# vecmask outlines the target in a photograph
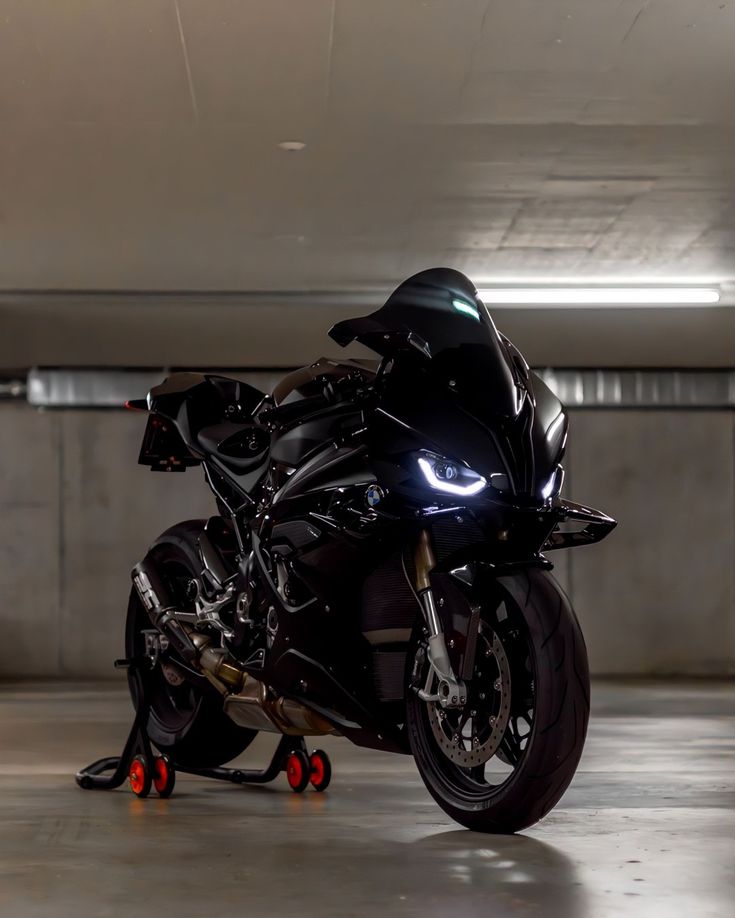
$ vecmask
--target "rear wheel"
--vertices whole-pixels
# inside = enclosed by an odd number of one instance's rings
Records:
[[[425,686],[428,674],[424,634],[418,634],[412,653],[413,668],[407,693],[407,720],[410,745],[425,785],[442,809],[459,823],[476,831],[506,833],[518,831],[538,821],[558,802],[572,779],[583,748],[589,713],[589,681],[586,651],[580,628],[567,597],[549,573],[533,568],[518,575],[497,580],[497,592],[481,598],[481,612],[473,675],[467,684],[468,700],[463,709],[442,708],[439,703],[420,700],[415,688]]]
[[[223,713],[221,696],[211,686],[194,684],[183,677],[176,667],[158,660],[149,676],[150,696],[150,713],[147,726],[148,735],[157,748],[174,762],[188,767],[216,767],[230,761],[246,749],[256,735],[256,731],[241,728]],[[192,604],[187,597],[187,586],[192,577],[198,574],[200,566],[197,555],[196,538],[204,525],[198,520],[174,526],[155,541],[150,551],[175,599],[184,611]],[[126,656],[141,658],[147,649],[145,632],[154,629],[134,587],[130,595],[126,627]],[[136,710],[140,702],[137,681],[131,676],[129,684]]]

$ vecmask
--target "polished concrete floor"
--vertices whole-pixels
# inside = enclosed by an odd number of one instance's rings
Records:
[[[340,739],[321,743],[332,755],[336,776],[327,794],[292,795],[281,777],[270,787],[243,788],[182,776],[171,800],[139,800],[124,789],[109,793],[81,792],[71,777],[81,764],[118,750],[129,718],[129,702],[120,685],[0,685],[0,916],[219,916],[474,916],[593,916],[732,918],[735,914],[735,683],[595,684],[593,718],[581,769],[560,805],[540,824],[516,837],[483,836],[460,829],[437,808],[422,786],[410,759],[356,749]],[[263,761],[274,740],[260,741],[252,759]]]

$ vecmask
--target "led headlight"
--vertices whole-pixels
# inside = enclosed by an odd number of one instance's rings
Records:
[[[427,451],[422,451],[417,457],[417,463],[426,481],[432,489],[457,496],[472,496],[483,490],[487,485],[487,479],[463,465],[455,461]]]

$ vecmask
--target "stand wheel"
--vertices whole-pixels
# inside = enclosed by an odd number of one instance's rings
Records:
[[[330,760],[326,753],[321,750],[316,750],[312,752],[309,760],[310,766],[310,780],[312,785],[317,792],[321,792],[327,789],[330,782],[332,773]]]
[[[160,755],[155,758],[154,764],[153,785],[156,791],[161,798],[168,798],[172,793],[174,788],[176,775],[174,766],[170,759],[167,755]]]
[[[131,790],[137,797],[142,798],[147,797],[151,789],[152,783],[152,777],[146,756],[142,755],[136,755],[131,762],[128,773],[128,777]]]
[[[289,753],[286,762],[286,774],[288,783],[294,793],[302,793],[310,782],[310,763],[306,753],[300,750]]]

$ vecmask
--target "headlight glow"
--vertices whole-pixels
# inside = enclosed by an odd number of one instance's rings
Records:
[[[472,496],[483,490],[487,485],[487,480],[477,473],[458,463],[432,453],[426,452],[417,458],[417,463],[427,483],[434,489],[444,493],[461,496]]]

